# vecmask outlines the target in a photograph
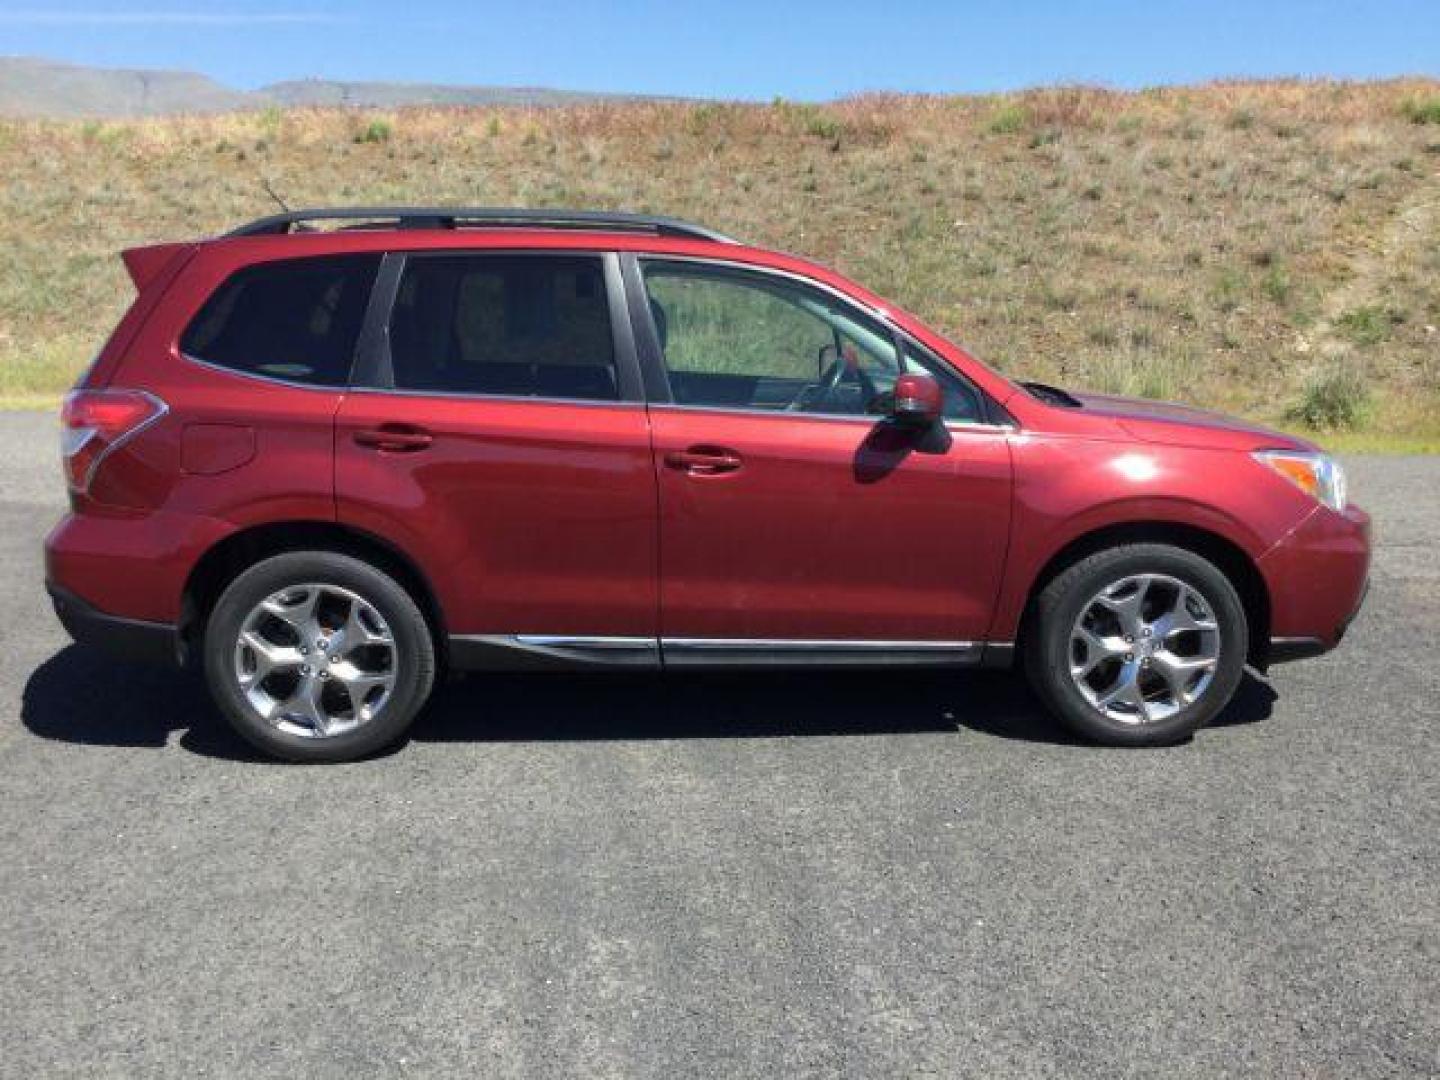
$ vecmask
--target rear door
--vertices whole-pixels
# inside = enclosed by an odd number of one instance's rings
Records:
[[[661,631],[665,663],[751,662],[785,652],[788,659],[968,662],[976,657],[989,624],[1003,566],[1009,524],[1011,471],[1007,428],[995,423],[979,390],[869,313],[829,290],[793,277],[699,260],[643,259],[626,264],[633,310],[644,335],[652,420],[660,501]],[[894,381],[905,370],[928,371],[942,381],[948,422],[922,434],[897,428],[881,416]]]
[[[598,253],[505,253],[474,251],[386,256],[357,366],[356,384],[339,407],[336,429],[336,494],[339,519],[398,544],[420,562],[436,587],[449,632],[475,644],[580,644],[615,659],[652,662],[657,631],[656,495],[647,424],[614,255]]]

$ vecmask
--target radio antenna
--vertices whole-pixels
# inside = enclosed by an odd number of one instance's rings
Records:
[[[265,191],[280,207],[283,212],[290,213],[290,208],[272,186],[268,178],[262,174],[260,177],[261,184]]]

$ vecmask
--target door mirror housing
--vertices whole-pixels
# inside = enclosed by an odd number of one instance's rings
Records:
[[[898,424],[915,427],[929,427],[941,418],[943,407],[943,392],[939,384],[931,375],[908,373],[900,375],[896,380],[889,411],[890,418]]]

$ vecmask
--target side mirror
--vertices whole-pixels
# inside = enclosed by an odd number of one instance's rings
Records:
[[[933,377],[923,374],[902,374],[896,380],[889,412],[890,418],[896,423],[911,427],[927,427],[939,420],[943,409],[943,393],[941,387]]]

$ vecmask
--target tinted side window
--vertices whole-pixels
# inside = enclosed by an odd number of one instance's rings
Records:
[[[680,404],[849,415],[877,412],[899,372],[894,341],[889,331],[856,309],[815,288],[774,275],[703,264],[651,260],[643,265],[651,313],[664,355],[672,394]]]
[[[180,351],[196,359],[245,373],[316,385],[341,386],[347,381],[368,298],[380,260],[378,254],[289,260],[260,264],[237,271],[215,291],[181,336]]]
[[[407,260],[389,325],[394,386],[411,390],[616,401],[619,394],[608,302],[601,259],[587,256],[462,255],[458,256],[412,256]]]
[[[930,353],[907,340],[898,355],[893,332],[861,310],[820,289],[776,275],[703,263],[646,260],[642,267],[651,315],[663,354],[672,393],[677,404],[836,415],[880,415],[890,410],[896,378],[903,372],[929,373],[941,384],[945,419],[982,422],[984,414],[980,391]]]

